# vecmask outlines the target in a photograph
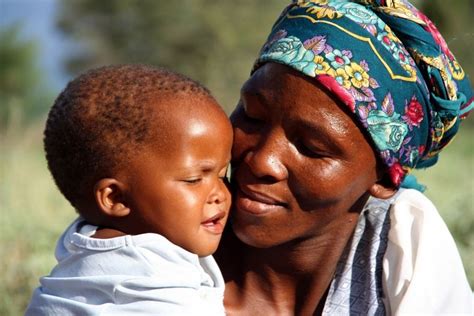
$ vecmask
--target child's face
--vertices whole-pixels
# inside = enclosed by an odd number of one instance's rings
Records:
[[[175,108],[171,105],[184,102],[191,104],[203,102],[215,102],[209,99],[178,98],[165,101],[171,104],[169,113],[166,114],[166,130],[160,129],[157,134],[157,145],[151,145],[135,157],[126,170],[129,185],[131,216],[132,231],[143,233],[152,232],[161,234],[174,243],[193,253],[203,256],[212,254],[217,248],[227,219],[231,201],[225,178],[229,162],[232,143],[232,128],[225,114],[214,106],[180,106]]]

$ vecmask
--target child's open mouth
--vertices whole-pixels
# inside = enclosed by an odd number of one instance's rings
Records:
[[[222,234],[225,224],[224,217],[225,219],[226,214],[223,210],[210,218],[205,220],[200,224],[207,230],[214,234]]]

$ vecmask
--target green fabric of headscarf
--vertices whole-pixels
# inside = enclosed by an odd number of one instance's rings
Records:
[[[373,141],[373,146],[388,168],[391,181],[398,187],[413,168],[426,168],[436,163],[439,153],[451,140],[458,130],[460,122],[474,106],[473,91],[468,78],[432,22],[407,1],[397,0],[374,1],[315,0],[311,1],[295,1],[284,10],[276,22],[255,64],[253,71],[266,62],[274,62],[287,65],[311,77],[315,78],[347,105]]]

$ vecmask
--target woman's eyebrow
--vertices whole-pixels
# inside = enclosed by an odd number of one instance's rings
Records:
[[[266,109],[271,108],[272,102],[268,100],[268,98],[263,94],[257,91],[254,91],[250,92],[246,91],[246,92],[241,94],[241,96],[240,101],[245,111],[249,110],[248,109],[248,101],[253,100],[253,102],[258,102],[262,107]]]

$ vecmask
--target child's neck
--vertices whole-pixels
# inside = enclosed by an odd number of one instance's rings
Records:
[[[102,227],[98,227],[96,231],[91,237],[94,238],[104,239],[118,237],[126,235],[124,232],[112,228]]]

